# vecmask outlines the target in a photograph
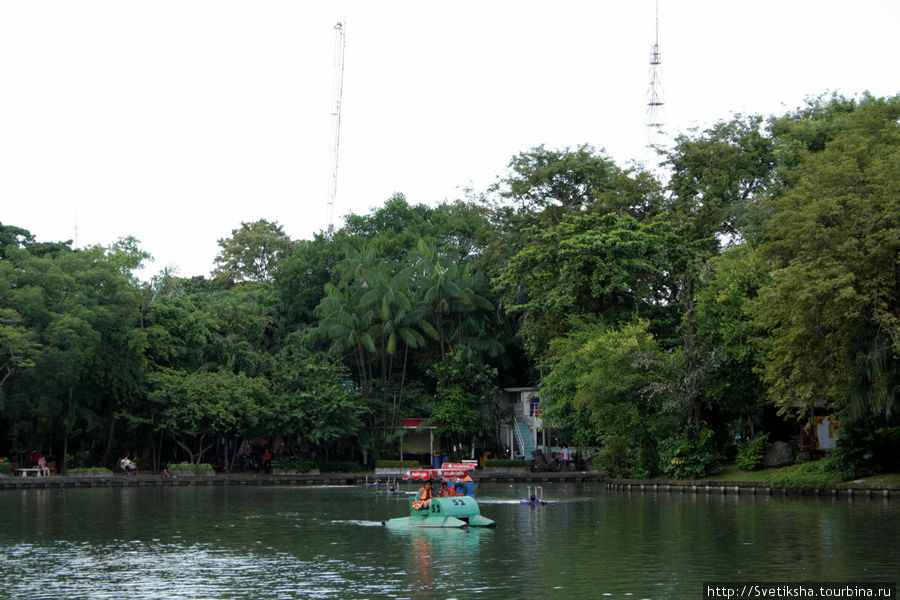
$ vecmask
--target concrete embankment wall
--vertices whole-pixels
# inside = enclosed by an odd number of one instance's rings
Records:
[[[92,477],[74,476],[26,477],[0,476],[0,490],[15,489],[165,486],[330,485],[361,485],[390,480],[401,481],[398,474],[346,473],[300,474],[238,474],[179,475],[166,478],[152,474],[96,476]],[[609,492],[763,496],[792,495],[829,497],[889,498],[900,499],[900,486],[887,484],[849,483],[839,484],[833,488],[800,490],[775,487],[762,482],[607,479],[604,484]],[[474,476],[475,482],[508,483],[588,483],[604,481],[598,473],[590,471],[576,472],[530,472],[526,469],[479,469]]]
[[[0,478],[0,489],[63,488],[167,486],[236,486],[259,485],[360,485],[377,482],[385,483],[389,478],[398,482],[403,474],[399,473],[334,473],[312,474],[226,474],[190,475],[178,474],[165,478],[157,474],[141,474],[130,476],[119,474],[89,477],[83,476],[19,477],[6,476]],[[476,482],[516,482],[527,483],[556,481],[563,482],[600,482],[600,478],[596,472],[540,473],[531,473],[526,469],[486,469],[477,471],[473,477]]]
[[[606,490],[620,492],[705,494],[710,495],[757,495],[761,496],[788,495],[831,497],[866,497],[893,498],[900,499],[900,486],[884,484],[850,483],[839,484],[833,488],[815,489],[799,489],[775,487],[763,482],[694,481],[674,480],[654,480],[606,479]]]

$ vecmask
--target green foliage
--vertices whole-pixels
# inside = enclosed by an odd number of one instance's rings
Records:
[[[846,407],[852,419],[873,415],[888,418],[895,413],[900,381],[900,297],[895,275],[900,249],[900,123],[900,96],[882,101],[867,98],[835,112],[825,111],[825,118],[833,121],[820,142],[791,145],[792,159],[783,176],[791,185],[784,193],[772,196],[765,205],[771,213],[761,254],[772,266],[771,283],[762,288],[753,308],[755,322],[770,335],[762,378],[768,393],[786,412],[799,403],[807,415],[816,401],[824,400],[829,407]]]
[[[818,460],[781,468],[767,474],[766,481],[773,486],[791,489],[827,489],[846,480],[846,475],[835,469],[829,458]]]
[[[716,433],[708,428],[702,428],[698,430],[685,430],[678,434],[662,440],[659,445],[660,469],[666,476],[676,479],[698,479],[708,475],[713,475],[722,470],[722,456],[716,447],[714,438]]]
[[[276,471],[281,472],[287,472],[308,473],[315,468],[315,462],[311,460],[302,460],[280,459],[276,466]]]
[[[736,461],[743,471],[753,471],[758,469],[761,465],[767,451],[769,444],[769,438],[767,434],[761,434],[749,440],[743,440],[738,446]]]
[[[26,328],[23,324],[23,320],[17,311],[12,309],[0,308],[0,387],[17,369],[35,367],[35,358],[40,351],[40,344],[35,341],[34,333]]]
[[[600,318],[612,325],[633,319],[635,314],[665,312],[665,305],[675,309],[677,282],[673,279],[696,251],[663,214],[659,218],[640,221],[629,215],[578,213],[566,217],[552,228],[526,230],[523,234],[528,240],[522,250],[510,259],[495,282],[509,311],[522,313],[521,333],[532,356],[540,358],[552,340],[564,336],[573,317]]]
[[[666,361],[666,356],[660,352],[654,338],[648,331],[648,321],[637,321],[622,325],[621,329],[612,329],[600,324],[583,323],[567,337],[554,340],[547,357],[541,364],[545,375],[541,383],[541,396],[545,399],[544,416],[546,425],[560,427],[568,426],[573,440],[584,446],[603,446],[595,462],[604,469],[617,476],[649,475],[657,469],[651,422],[661,423],[664,419],[654,419],[659,409],[646,392],[648,385],[659,376]]]
[[[753,228],[755,204],[774,179],[776,156],[773,139],[765,134],[762,128],[762,118],[738,116],[727,122],[720,122],[700,134],[681,134],[676,137],[674,147],[668,152],[666,163],[672,170],[669,186],[672,194],[669,204],[673,219],[686,226],[692,240],[703,240],[712,247],[718,246],[718,239],[739,240],[744,237],[748,226]]]
[[[522,459],[484,459],[484,468],[527,468],[528,464],[526,460]]]
[[[293,243],[277,223],[261,219],[255,222],[242,222],[240,228],[234,229],[230,238],[219,239],[218,244],[221,249],[215,260],[214,276],[227,281],[252,281],[261,282],[270,281],[279,259],[291,252]]]
[[[659,460],[655,435],[658,424],[653,423],[652,413],[648,410],[649,406],[645,402],[633,403],[624,402],[600,406],[595,416],[601,429],[598,442],[602,444],[594,458],[594,463],[599,471],[613,477],[646,478],[657,473]]]
[[[342,439],[355,437],[363,427],[367,413],[366,408],[360,401],[359,392],[352,385],[348,385],[348,371],[346,367],[330,360],[325,355],[305,350],[297,336],[291,336],[275,359],[272,381],[279,394],[270,405],[273,411],[270,427],[277,431],[296,432],[298,441],[328,446]]]
[[[199,463],[205,453],[216,441],[216,434],[244,435],[251,432],[267,411],[265,400],[270,394],[270,384],[268,380],[248,377],[242,373],[236,374],[223,369],[211,372],[188,372],[166,368],[148,376],[150,388],[149,399],[155,406],[161,418],[158,428],[166,430],[175,442],[191,456],[191,462]]]
[[[169,464],[167,468],[169,472],[175,472],[188,471],[192,472],[209,471],[215,471],[212,465],[208,463],[201,463],[197,464],[190,462],[192,463],[177,463]]]
[[[900,426],[878,427],[872,419],[857,420],[848,420],[841,423],[836,449],[831,456],[831,465],[847,479],[864,477],[875,473],[900,471]]]
[[[665,185],[649,171],[620,168],[590,145],[571,150],[531,149],[512,157],[507,174],[484,192],[468,191],[469,202],[414,206],[399,194],[366,215],[349,215],[343,228],[301,243],[290,241],[276,222],[245,223],[221,241],[215,280],[178,278],[173,266],[144,284],[132,275],[147,256],[130,237],[105,247],[73,248],[70,242],[39,242],[25,229],[0,223],[0,454],[34,447],[64,457],[73,441],[102,465],[118,452],[151,456],[156,469],[179,447],[197,462],[215,442],[236,449],[245,439],[274,438],[331,458],[394,456],[400,415],[431,416],[459,444],[485,432],[477,443],[494,448],[497,423],[509,418],[490,402],[493,388],[539,384],[547,422],[579,445],[599,447],[597,466],[613,475],[650,476],[668,468],[677,477],[709,470],[731,431],[758,428],[763,397],[778,402],[783,414],[824,401],[847,429],[831,462],[841,473],[862,473],[896,466],[897,397],[900,390],[900,328],[897,277],[900,201],[900,97],[825,98],[770,120],[742,116],[678,138],[666,161],[672,172]],[[475,407],[487,403],[487,419]],[[758,454],[745,448],[747,462]]]
[[[301,325],[315,325],[314,309],[322,301],[324,285],[328,283],[336,284],[337,266],[344,254],[343,249],[321,234],[316,234],[312,240],[301,240],[296,242],[293,252],[280,258],[272,276],[276,292],[283,309],[282,316],[287,324],[295,328]]]
[[[364,472],[367,470],[360,464],[353,461],[325,461],[320,466],[320,471],[323,473],[355,473]]]
[[[439,424],[439,431],[450,436],[456,444],[460,445],[474,436],[489,434],[485,427],[485,420],[479,409],[480,406],[491,403],[496,393],[496,369],[482,363],[473,351],[465,347],[461,347],[446,356],[446,362],[438,362],[429,370],[429,374],[436,379],[436,394],[431,419]]]
[[[71,474],[86,473],[100,473],[107,474],[111,476],[113,475],[113,472],[109,469],[101,467],[79,467],[67,469],[67,473]]]
[[[375,468],[382,468],[386,469],[390,468],[395,469],[413,469],[419,467],[419,462],[416,460],[396,460],[378,459],[375,464]]]
[[[760,381],[759,370],[765,357],[764,348],[760,341],[764,334],[763,330],[754,324],[750,306],[759,289],[769,282],[766,266],[757,252],[748,244],[731,247],[718,256],[711,258],[703,268],[695,296],[694,321],[698,343],[697,354],[708,357],[721,351],[721,364],[705,376],[700,389],[704,421],[723,428],[729,421],[761,423],[764,388]]]

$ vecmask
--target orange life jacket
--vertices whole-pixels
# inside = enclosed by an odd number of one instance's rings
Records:
[[[424,503],[432,498],[432,493],[430,485],[426,484],[419,488],[416,499],[413,503],[413,508],[420,511],[423,507]]]

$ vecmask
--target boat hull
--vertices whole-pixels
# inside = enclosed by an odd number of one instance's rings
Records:
[[[461,528],[469,526],[467,522],[455,517],[435,517],[427,516],[423,517],[417,516],[410,516],[391,519],[384,524],[388,527],[393,528],[420,527],[425,528]]]
[[[410,516],[391,519],[383,524],[393,528],[412,527],[435,528],[488,527],[493,527],[497,524],[492,520],[480,515],[478,504],[473,497],[447,497],[433,498],[429,509],[417,510],[412,507],[413,498],[410,499]]]

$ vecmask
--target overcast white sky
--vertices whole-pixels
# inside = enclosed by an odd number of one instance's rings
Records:
[[[482,189],[502,173],[512,155],[541,144],[555,149],[588,143],[607,152],[621,166],[645,158],[649,57],[654,38],[654,0],[468,1],[440,2],[233,0],[0,0],[0,222],[26,228],[43,241],[73,240],[77,224],[77,245],[106,244],[133,234],[154,257],[146,274],[174,264],[185,277],[209,272],[221,239],[244,221],[277,220],[294,240],[327,228],[335,22],[347,20],[340,162],[334,226],[348,212],[365,214],[399,191],[411,202],[431,204],[462,197],[461,187]],[[782,114],[829,90],[855,96],[866,89],[879,97],[899,93],[896,34],[900,26],[900,2],[893,0],[830,1],[826,0],[659,0],[663,121],[670,133],[705,126],[736,113]]]

